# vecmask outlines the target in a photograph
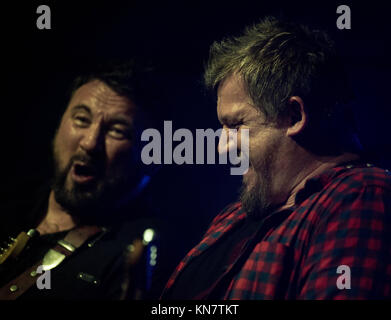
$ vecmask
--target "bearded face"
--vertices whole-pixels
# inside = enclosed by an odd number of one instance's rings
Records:
[[[115,207],[115,203],[123,192],[133,185],[136,179],[135,155],[132,149],[133,143],[133,123],[135,115],[135,105],[126,98],[117,94],[109,87],[100,81],[94,80],[80,87],[74,94],[64,114],[53,143],[55,172],[53,184],[53,189],[56,201],[72,215],[90,222],[103,217],[97,217],[105,211],[108,215],[107,209]]]
[[[249,133],[249,167],[247,172],[243,177],[243,183],[241,190],[240,198],[244,208],[249,215],[263,216],[269,212],[276,203],[274,186],[276,170],[280,165],[275,164],[281,160],[281,147],[283,142],[284,136],[283,130],[275,124],[268,122],[265,116],[258,108],[254,106],[245,89],[243,82],[238,75],[232,75],[224,80],[220,85],[218,91],[218,95],[217,112],[219,120],[224,129],[236,129],[238,132],[238,147],[240,152],[241,144],[241,129],[247,129]],[[229,150],[220,150],[226,152]]]

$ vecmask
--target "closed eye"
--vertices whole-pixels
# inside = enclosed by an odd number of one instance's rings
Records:
[[[227,125],[229,129],[234,129],[238,130],[243,124],[243,121],[240,121],[236,122],[230,123]]]

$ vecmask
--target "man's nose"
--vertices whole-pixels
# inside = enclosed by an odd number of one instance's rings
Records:
[[[238,151],[240,147],[240,135],[238,131],[234,129],[223,128],[223,129],[220,136],[218,146],[218,150],[219,154],[222,154],[230,152],[232,150]]]
[[[103,149],[104,141],[104,136],[103,131],[100,125],[96,124],[89,127],[89,128],[85,129],[84,133],[80,141],[80,147],[84,150],[89,153],[91,153],[102,150]]]

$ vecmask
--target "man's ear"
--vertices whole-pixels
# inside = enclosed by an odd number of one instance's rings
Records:
[[[290,109],[290,124],[286,132],[287,136],[293,137],[302,132],[305,127],[307,124],[307,116],[304,107],[304,103],[302,99],[298,96],[291,96],[288,101],[288,102]]]

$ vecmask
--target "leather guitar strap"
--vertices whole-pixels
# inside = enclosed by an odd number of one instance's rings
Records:
[[[102,228],[95,226],[81,226],[68,232],[64,239],[60,239],[53,248],[50,249],[40,261],[26,270],[17,277],[9,282],[0,289],[0,300],[15,300],[31,287],[36,281],[38,275],[37,270],[40,265],[44,271],[52,269],[57,266],[67,257],[68,257],[74,253],[76,249],[83,245],[88,239],[102,230]]]

